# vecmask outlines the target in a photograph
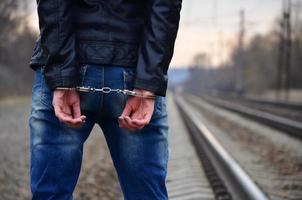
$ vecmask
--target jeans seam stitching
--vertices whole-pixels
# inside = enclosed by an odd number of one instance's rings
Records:
[[[46,103],[46,94],[45,96],[46,91],[45,91],[47,86],[45,80],[44,72],[45,68],[46,67],[41,67],[41,81],[40,96],[40,103],[50,109],[53,109],[52,102],[50,106],[48,103],[47,101]]]
[[[82,87],[85,81],[85,77],[87,68],[87,65],[83,65],[81,69],[82,80],[81,81],[81,85]]]

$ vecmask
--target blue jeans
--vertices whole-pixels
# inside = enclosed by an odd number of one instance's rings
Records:
[[[120,128],[118,124],[118,117],[122,112],[128,97],[122,94],[110,93],[111,94],[95,93],[80,93],[81,109],[82,113],[87,116],[85,124],[80,128],[71,128],[63,124],[56,118],[52,104],[52,93],[45,83],[43,73],[44,67],[39,67],[35,73],[35,80],[32,92],[32,103],[31,114],[29,119],[30,133],[30,168],[32,199],[37,200],[71,200],[73,192],[77,182],[81,166],[84,142],[88,137],[95,123],[100,126],[105,136],[124,196],[125,200],[161,200],[168,199],[165,181],[167,172],[168,150],[168,143],[167,139],[168,131],[168,126],[166,104],[166,98],[161,96],[156,96],[154,113],[149,124],[139,131],[131,132]],[[118,66],[111,66],[93,65],[90,64],[81,66],[81,85],[95,87],[99,88],[105,86],[113,88],[129,89],[133,89],[133,82],[135,74],[135,68]]]

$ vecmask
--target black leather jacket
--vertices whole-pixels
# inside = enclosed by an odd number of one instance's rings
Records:
[[[134,87],[151,91],[160,96],[166,96],[167,83],[168,79],[167,72],[172,56],[179,23],[181,6],[182,0],[37,0],[40,32],[39,38],[37,39],[30,65],[33,69],[40,64],[45,66],[45,76],[48,87],[52,90],[59,86],[73,87],[79,84],[79,65],[89,63],[127,66],[136,67],[136,71]]]

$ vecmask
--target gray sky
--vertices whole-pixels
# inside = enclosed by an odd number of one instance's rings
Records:
[[[239,13],[241,9],[244,9],[246,13],[246,24],[247,34],[246,39],[257,33],[264,33],[271,29],[273,23],[281,9],[281,0],[183,0],[183,6],[181,14],[181,21],[175,48],[174,55],[171,65],[174,66],[186,66],[190,64],[194,55],[201,52],[207,53],[211,57],[211,61],[214,65],[219,63],[228,59],[229,51],[235,44],[239,29]]]
[[[246,13],[246,18],[247,38],[248,38],[257,33],[264,33],[271,29],[273,22],[279,14],[281,9],[281,0],[183,0],[183,4],[181,14],[180,26],[175,46],[174,55],[171,64],[172,67],[187,66],[191,64],[193,56],[198,53],[207,53],[210,57],[213,64],[217,64],[228,59],[228,55],[231,48],[235,44],[239,26],[239,13],[240,9],[244,9]],[[34,7],[31,19],[34,28],[37,28],[38,25],[36,12]]]

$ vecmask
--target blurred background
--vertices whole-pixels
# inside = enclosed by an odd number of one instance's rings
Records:
[[[302,103],[302,0],[183,0],[179,30],[175,46],[174,55],[169,70],[169,88],[172,92],[178,90],[200,95],[257,98],[275,101]],[[0,199],[26,199],[30,197],[28,185],[28,128],[27,121],[30,110],[30,97],[34,74],[28,65],[38,33],[38,21],[36,9],[36,2],[32,0],[0,0],[0,130]],[[75,195],[76,199],[121,199],[120,191],[106,145],[103,136],[97,133],[101,129],[95,129],[92,138],[99,138],[97,141],[89,138],[83,169]]]
[[[170,78],[173,85],[178,83],[182,79],[186,79],[183,83],[187,89],[196,92],[217,92],[243,94],[260,95],[271,98],[283,98],[284,100],[301,101],[301,83],[302,77],[301,68],[302,64],[301,53],[302,22],[301,9],[301,0],[291,1],[290,8],[287,1],[265,0],[266,1],[256,0],[249,1],[239,0],[229,0],[225,1],[217,0],[208,1],[188,0],[183,3],[182,17],[173,60],[171,74],[180,74],[180,78],[176,75]]]
[[[187,78],[183,85],[196,92],[222,92],[246,94],[260,94],[269,96],[281,91],[287,93],[290,101],[298,98],[302,75],[300,68],[302,60],[301,56],[302,18],[301,14],[302,4],[301,0],[292,0],[290,9],[285,1],[277,0],[268,0],[264,1],[258,0],[247,1],[241,0],[229,0],[225,1],[217,0],[208,1],[186,0],[183,4],[179,31],[175,47],[174,56],[169,70],[171,75],[169,84],[172,88],[181,81]],[[1,96],[21,94],[30,94],[32,71],[27,67],[38,32],[38,20],[34,1],[26,0],[1,0],[0,21],[1,25],[0,34],[1,39],[0,50],[0,64],[1,68],[0,77]],[[285,94],[279,98],[288,98]]]

